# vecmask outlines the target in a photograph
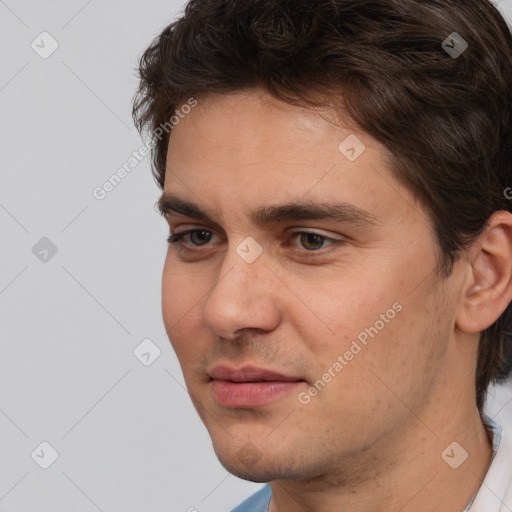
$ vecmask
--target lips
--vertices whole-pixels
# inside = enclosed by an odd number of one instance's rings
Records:
[[[208,374],[214,379],[236,382],[253,382],[276,381],[287,382],[300,381],[304,379],[284,375],[279,373],[264,369],[260,369],[252,367],[244,367],[240,369],[231,369],[225,366],[216,366]]]
[[[230,368],[226,366],[216,366],[209,373],[212,380],[210,384],[213,395],[219,405],[230,408],[256,408],[273,403],[297,388],[305,381],[298,377],[284,375],[270,370],[247,366],[239,369]]]

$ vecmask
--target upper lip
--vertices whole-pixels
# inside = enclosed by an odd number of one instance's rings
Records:
[[[250,382],[273,381],[300,381],[304,379],[296,377],[284,375],[277,372],[266,369],[249,366],[245,366],[237,369],[219,365],[214,367],[209,373],[210,377],[213,379],[224,380],[236,382]]]

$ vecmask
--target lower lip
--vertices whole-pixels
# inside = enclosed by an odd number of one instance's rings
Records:
[[[251,408],[258,407],[270,404],[294,390],[304,382],[298,381],[273,381],[242,383],[216,379],[211,382],[212,392],[217,402],[224,407],[237,408]]]

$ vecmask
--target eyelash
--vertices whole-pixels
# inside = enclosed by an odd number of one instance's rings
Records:
[[[198,232],[204,232],[211,233],[210,231],[203,229],[196,229],[192,230],[188,230],[178,234],[172,234],[167,238],[167,242],[171,244],[178,244],[185,248],[189,249],[183,241],[184,237],[190,234]],[[310,235],[317,235],[322,239],[333,243],[331,245],[339,244],[344,242],[343,240],[339,240],[328,237],[315,232],[305,231],[298,231],[291,234],[288,238],[293,239],[303,234]],[[321,249],[313,250],[306,250],[303,252],[313,254],[321,251],[324,247],[319,248]],[[198,246],[199,250],[203,246]],[[196,249],[190,249],[193,251]]]

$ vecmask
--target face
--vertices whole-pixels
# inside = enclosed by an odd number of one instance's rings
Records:
[[[164,194],[161,204],[173,235],[184,234],[179,242],[169,244],[163,275],[163,316],[168,335],[179,360],[192,401],[209,432],[221,464],[241,478],[262,482],[284,478],[311,478],[327,472],[399,431],[410,416],[410,409],[420,410],[429,400],[446,366],[447,347],[454,325],[456,289],[436,275],[436,246],[424,209],[386,168],[387,149],[375,140],[327,112],[285,104],[257,90],[204,98],[174,129],[170,138]]]

